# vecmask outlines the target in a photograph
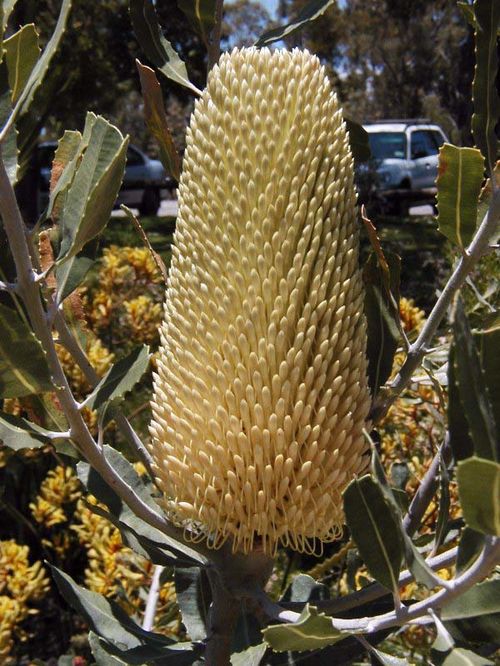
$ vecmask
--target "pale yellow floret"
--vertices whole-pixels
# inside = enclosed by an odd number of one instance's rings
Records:
[[[151,452],[166,511],[172,520],[196,532],[216,548],[229,538],[234,549],[247,552],[259,547],[272,554],[280,543],[300,551],[317,549],[320,542],[337,537],[343,521],[341,494],[349,481],[367,468],[366,444],[362,435],[370,404],[366,375],[366,328],[363,313],[363,287],[358,265],[358,238],[352,158],[341,110],[320,61],[306,51],[278,51],[243,49],[222,56],[192,114],[179,190],[179,209],[154,388]]]

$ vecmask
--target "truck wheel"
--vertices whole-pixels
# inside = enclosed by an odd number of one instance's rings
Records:
[[[145,189],[139,209],[140,214],[144,216],[152,216],[156,215],[160,206],[161,200],[160,193],[158,189],[147,188],[149,189]]]

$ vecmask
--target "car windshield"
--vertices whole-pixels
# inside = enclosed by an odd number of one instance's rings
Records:
[[[375,133],[369,133],[369,140],[372,156],[373,158],[382,160],[384,159],[395,158],[404,159],[406,154],[406,135],[402,132],[379,132]]]

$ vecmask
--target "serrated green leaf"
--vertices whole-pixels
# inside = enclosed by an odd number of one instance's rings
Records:
[[[473,457],[463,461],[459,462],[457,472],[458,489],[464,518],[468,526],[480,533],[500,536],[500,464],[493,461]]]
[[[233,653],[230,660],[231,666],[259,666],[263,658],[268,647],[266,643],[261,643],[261,644],[248,647],[246,650],[239,652]]]
[[[496,578],[476,585],[454,599],[444,606],[441,612],[441,619],[444,621],[462,619],[500,612],[500,579]]]
[[[206,560],[193,549],[165,535],[136,516],[99,474],[86,463],[81,462],[77,466],[78,477],[90,494],[96,497],[98,501],[106,505],[113,517],[131,531],[146,550],[150,541],[154,547],[165,551],[165,557],[175,558],[182,567],[204,565]],[[152,496],[153,488],[151,484],[141,479],[130,462],[116,450],[109,446],[105,445],[103,451],[107,461],[120,476],[150,508],[157,511],[158,507]]]
[[[498,448],[500,445],[497,435],[495,422],[484,375],[481,365],[478,352],[472,336],[461,299],[457,303],[453,328],[455,349],[454,357],[455,362],[454,371],[465,416],[469,425],[469,429],[476,453],[479,457],[496,460],[500,457]]]
[[[490,170],[492,170],[497,160],[497,140],[495,129],[500,113],[500,98],[497,87],[498,64],[497,37],[500,21],[500,3],[493,0],[475,0],[474,4],[475,26],[475,43],[476,63],[475,74],[473,82],[473,97],[474,111],[472,119],[472,131],[475,143],[481,151]]]
[[[484,159],[479,150],[474,148],[457,147],[446,143],[440,148],[439,155],[438,175],[436,183],[437,189],[438,224],[440,232],[450,240],[461,248],[466,248],[470,242],[476,229],[478,209],[478,201],[484,174]]]
[[[283,26],[277,27],[265,32],[255,43],[255,46],[260,47],[266,46],[272,43],[283,39],[293,34],[319,17],[327,10],[329,6],[333,4],[334,0],[311,0],[301,9],[295,18]]]
[[[1,155],[10,181],[13,185],[17,182],[18,176],[18,160],[17,131],[12,125],[7,132],[1,146]],[[0,63],[0,128],[3,128],[7,122],[12,112],[11,96],[8,78],[7,66],[4,58]]]
[[[186,16],[194,28],[201,36],[207,47],[209,42],[210,33],[215,24],[216,0],[178,0],[177,4]]]
[[[8,21],[17,1],[18,0],[2,0],[1,4],[2,12],[1,16],[2,18],[2,28],[4,32],[6,28]]]
[[[152,0],[130,0],[130,14],[133,28],[138,41],[149,60],[168,78],[182,85],[198,95],[202,93],[190,82],[185,64],[175,51],[170,43],[163,35],[160,28]]]
[[[46,435],[47,431],[43,428],[20,417],[0,412],[0,441],[3,445],[15,450],[27,448],[38,448],[45,445],[50,441]]]
[[[393,361],[400,337],[397,320],[399,313],[397,306],[399,299],[400,260],[396,254],[386,253],[385,258],[386,266],[382,265],[379,258],[372,251],[363,269],[363,279],[365,287],[365,294],[364,309],[367,322],[367,348],[369,384],[373,395],[377,392],[379,388],[387,379],[392,371]]]
[[[67,260],[80,252],[84,245],[98,235],[108,222],[121,185],[125,168],[128,137],[124,138],[118,129],[101,117],[88,112],[83,141],[89,135],[88,142],[65,199],[60,221],[61,229],[61,244],[57,263]]]
[[[18,100],[41,53],[38,41],[38,34],[34,24],[28,24],[23,26],[14,34],[8,39],[4,41],[5,55],[8,72],[9,84],[11,92],[11,100],[13,104]]]
[[[90,410],[96,410],[102,407],[106,403],[120,399],[136,385],[142,378],[148,367],[151,356],[148,345],[144,345],[136,348],[125,357],[112,366],[87,398],[86,405]]]
[[[169,129],[160,85],[153,70],[137,61],[136,62],[139,73],[144,103],[144,113],[146,125],[158,143],[160,151],[160,159],[167,172],[171,175],[178,181],[180,177],[180,160]]]
[[[263,630],[264,639],[273,650],[279,652],[292,650],[300,652],[319,649],[336,643],[350,635],[340,631],[334,627],[332,619],[321,613],[314,607],[307,603],[297,622],[270,626]]]
[[[183,622],[192,641],[200,641],[206,639],[208,632],[208,616],[212,598],[210,585],[207,574],[204,570],[190,568],[186,569],[175,567],[174,579],[176,596]]]
[[[63,302],[73,291],[78,288],[91,268],[95,264],[99,243],[98,239],[94,239],[86,244],[80,253],[72,257],[67,261],[56,267],[55,274],[57,285],[57,298],[59,302]]]
[[[398,523],[380,488],[374,480],[367,475],[359,479],[354,479],[344,492],[344,509],[346,517],[346,521],[360,554],[373,577],[390,590],[394,592],[398,591],[398,580],[403,558],[403,551]]]
[[[0,327],[2,331],[0,338],[0,396],[6,398],[22,397],[40,392],[53,390],[50,374],[45,355],[39,342],[31,330],[15,311],[0,303]]]
[[[86,136],[86,142],[82,142],[82,136],[80,132],[76,131],[67,130],[60,139],[52,161],[50,185],[50,195],[47,213],[47,217],[52,219],[53,222],[58,222],[62,208],[63,208],[66,195],[73,180],[79,160],[80,160],[84,150],[87,146],[89,136]],[[93,122],[96,117],[92,115]]]
[[[371,156],[371,152],[368,133],[360,124],[344,116],[344,120],[346,124],[346,128],[348,132],[350,148],[354,161],[357,163],[369,160]]]
[[[28,110],[49,69],[50,64],[59,44],[66,27],[67,21],[71,7],[72,0],[63,0],[56,25],[48,42],[41,56],[38,60],[33,68],[21,94],[18,99],[14,111],[17,114],[25,114]]]

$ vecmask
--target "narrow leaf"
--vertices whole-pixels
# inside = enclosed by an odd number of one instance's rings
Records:
[[[449,653],[441,663],[440,666],[494,666],[494,663],[488,659],[464,648],[455,648]]]
[[[344,116],[344,120],[346,124],[346,128],[348,132],[350,148],[354,161],[357,163],[369,160],[371,156],[371,149],[370,149],[368,132],[358,123]]]
[[[440,452],[440,464],[439,487],[440,491],[439,496],[439,500],[438,515],[436,523],[436,530],[433,550],[436,552],[443,542],[446,536],[446,532],[448,525],[450,506],[451,506],[449,485],[450,481],[448,471],[444,460]]]
[[[4,41],[5,55],[8,70],[8,74],[12,104],[18,100],[40,55],[40,48],[38,42],[38,34],[34,24],[28,24],[23,26],[13,35],[8,39]]]
[[[473,457],[458,463],[457,475],[459,495],[465,520],[468,526],[479,532],[486,534],[500,536],[500,464],[493,461]]]
[[[45,391],[52,391],[53,387],[48,366],[40,343],[26,323],[19,316],[14,310],[0,304],[0,327],[2,331],[0,338],[0,396],[6,398],[21,397]]]
[[[471,528],[466,526],[462,531],[458,548],[456,563],[456,567],[457,575],[460,575],[468,569],[474,562],[480,554],[484,545],[485,539],[485,535]]]
[[[190,637],[194,641],[200,641],[205,639],[208,634],[208,618],[209,610],[212,598],[210,586],[206,571],[198,569],[184,569],[176,567],[174,575],[174,579],[177,601],[181,614],[183,623],[185,626]]]
[[[348,527],[361,555],[373,577],[393,592],[397,592],[399,574],[403,557],[403,550],[399,534],[398,525],[390,508],[387,503],[381,490],[375,481],[369,475],[358,479],[353,480],[344,492],[344,508]]]
[[[384,666],[407,666],[408,663],[406,659],[402,659],[386,653],[379,650],[375,648],[371,647],[369,651],[375,656],[378,662]]]
[[[446,143],[440,149],[437,182],[437,199],[439,231],[451,241],[463,249],[467,247],[471,240],[476,229],[478,206],[478,201],[484,174],[484,159],[479,150],[472,148],[457,147]]]
[[[336,643],[348,635],[335,628],[331,619],[324,614],[320,614],[315,607],[306,604],[297,622],[288,624],[272,625],[263,630],[264,639],[274,651],[280,652],[293,650],[300,652],[319,649]]]
[[[474,113],[472,119],[472,130],[475,143],[481,151],[491,172],[497,160],[497,140],[495,129],[500,113],[500,98],[497,86],[498,65],[497,36],[500,20],[500,3],[494,0],[474,0],[476,65],[473,86],[473,95]]]
[[[177,4],[189,20],[191,24],[201,36],[207,46],[209,42],[210,33],[215,24],[215,20],[216,0],[178,0]]]
[[[363,279],[365,286],[365,297],[364,308],[367,321],[367,347],[369,383],[373,395],[387,379],[392,371],[393,361],[400,337],[398,324],[399,316],[396,305],[399,301],[400,258],[393,254],[387,254],[384,259],[385,265],[381,264],[379,259],[373,251],[369,257],[363,269]]]
[[[141,379],[148,367],[151,356],[149,352],[149,346],[144,345],[135,349],[124,358],[119,361],[112,366],[91,393],[86,402],[86,406],[93,410],[98,409],[106,403],[121,398],[135,386]]]
[[[20,96],[19,96],[13,113],[27,113],[37,91],[41,85],[49,69],[50,64],[64,33],[72,2],[72,0],[63,0],[57,22],[51,37],[42,54],[33,68]]]
[[[430,589],[436,586],[436,577],[433,571],[427,564],[403,526],[401,501],[394,489],[390,487],[375,446],[371,442],[372,448],[372,465],[373,481],[377,483],[388,505],[392,512],[394,520],[397,526],[397,532],[403,548],[404,556],[407,566],[412,573],[416,581]]]
[[[17,1],[18,0],[2,0],[1,4],[2,10],[2,30],[5,31],[8,21]]]
[[[124,138],[119,131],[102,117],[88,113],[82,141],[88,136],[87,145],[66,196],[60,220],[62,236],[58,262],[68,259],[76,254],[105,227],[108,221],[121,185],[125,168],[128,137]]]
[[[500,612],[500,579],[496,578],[476,585],[451,601],[443,607],[441,614],[442,621],[462,619]]]
[[[185,64],[162,34],[152,0],[130,0],[130,14],[133,28],[138,41],[150,61],[168,78],[186,87],[196,94],[202,93],[190,82]]]
[[[82,141],[82,135],[77,131],[65,131],[58,143],[52,163],[50,183],[50,198],[47,213],[47,217],[52,219],[53,222],[58,222],[61,211],[64,205],[65,197],[73,180],[78,163],[86,146]]]
[[[323,14],[335,0],[311,0],[300,10],[295,19],[284,25],[267,31],[256,41],[255,46],[260,47],[266,46],[272,43],[283,39],[293,34],[316,19]]]
[[[149,67],[142,65],[137,59],[136,63],[139,73],[144,103],[144,112],[146,125],[157,141],[160,148],[160,159],[167,172],[171,175],[178,181],[180,177],[180,159],[172,139],[169,129],[160,85],[153,70]]]
[[[456,363],[455,358],[456,354],[454,342],[450,347],[448,367],[448,428],[450,439],[450,444],[455,461],[462,460],[471,456],[474,454],[474,445],[470,436],[468,424],[460,398],[460,393],[457,382],[455,366]]]
[[[454,323],[455,361],[455,366],[454,370],[462,404],[476,453],[479,457],[496,460],[500,457],[498,448],[500,444],[497,435],[495,422],[487,388],[476,345],[472,337],[462,301],[458,300],[456,309]]]
[[[500,355],[498,351],[500,348],[500,317],[497,316],[490,325],[486,325],[484,329],[474,333],[474,339],[477,345],[481,364],[494,420],[496,425],[496,431],[500,431],[500,392],[498,389],[498,380],[500,376]]]
[[[18,176],[18,160],[17,131],[15,127],[11,126],[7,131],[1,147],[1,155],[10,181],[13,185],[17,182]],[[12,112],[11,94],[8,79],[7,65],[4,58],[0,63],[0,129],[5,126]]]
[[[151,526],[136,516],[99,474],[86,463],[78,463],[77,470],[79,479],[91,494],[108,507],[109,511],[122,523],[138,535],[147,539],[182,561],[182,566],[201,565],[205,564],[205,559],[193,549],[167,536],[157,529]],[[103,451],[107,461],[120,476],[142,501],[156,511],[158,507],[152,496],[153,487],[139,476],[130,462],[126,458],[113,448],[105,445]]]
[[[57,285],[57,298],[58,302],[62,302],[80,286],[89,271],[95,263],[99,244],[98,239],[94,239],[86,244],[80,253],[72,257],[67,261],[56,267],[55,274]]]
[[[260,644],[251,646],[243,651],[233,653],[230,660],[231,666],[258,666],[260,665],[268,646],[265,642]]]
[[[134,622],[116,602],[107,599],[102,595],[88,590],[78,585],[68,574],[49,564],[54,579],[60,592],[65,599],[76,611],[80,613],[95,633],[120,649],[129,649],[141,646],[145,643],[151,643],[157,646],[169,645],[173,642],[161,635],[146,631]]]
[[[130,664],[142,666],[158,664],[158,666],[188,666],[192,664],[199,664],[201,650],[200,646],[196,646],[189,642],[174,642],[168,645],[161,645],[146,643],[140,646],[128,649],[121,649],[115,645],[104,640],[91,632],[92,639],[89,635],[89,643],[96,661],[97,666],[118,666],[122,664]]]
[[[0,441],[3,445],[15,450],[27,448],[38,448],[43,446],[50,441],[46,435],[47,431],[43,428],[20,417],[0,412]]]

